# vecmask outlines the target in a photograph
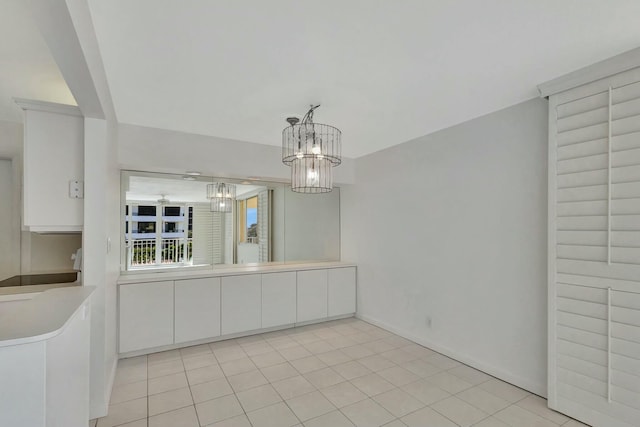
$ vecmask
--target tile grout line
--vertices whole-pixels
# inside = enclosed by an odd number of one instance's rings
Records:
[[[257,340],[244,342],[240,343],[236,342],[231,345],[238,345],[244,355],[244,356],[226,361],[231,362],[241,358],[245,358],[251,361],[255,368],[255,371],[264,376],[263,369],[286,363],[293,368],[297,375],[308,381],[307,377],[305,376],[323,369],[330,369],[343,379],[339,384],[344,382],[348,383],[360,391],[360,389],[352,383],[352,380],[362,377],[363,375],[349,379],[346,378],[335,370],[335,366],[355,362],[360,364],[370,370],[367,366],[360,363],[361,359],[374,356],[378,356],[390,362],[391,366],[382,370],[398,367],[407,370],[406,364],[414,361],[421,360],[430,363],[429,357],[440,353],[433,352],[428,356],[420,356],[404,362],[398,363],[394,357],[390,359],[382,353],[402,351],[403,348],[408,347],[413,343],[408,342],[405,346],[402,341],[399,342],[392,339],[397,336],[390,334],[382,335],[369,333],[374,329],[368,328],[362,329],[358,327],[352,326],[353,329],[357,329],[358,332],[343,333],[340,329],[335,329],[340,327],[342,323],[348,323],[346,322],[340,322],[332,326],[328,325],[324,326],[324,328],[310,328],[303,327],[297,330],[299,328],[292,328],[291,331],[296,333],[284,333],[276,335],[269,335],[272,340],[276,341],[280,338],[287,338],[295,343],[294,346],[299,346],[309,353],[309,356],[289,360],[283,357],[281,351],[291,347],[284,347],[279,349],[273,346],[267,339],[261,338]],[[349,359],[340,363],[326,366],[303,373],[291,362],[309,357],[317,357],[322,354],[326,353],[331,351],[337,351],[344,354]],[[469,382],[472,386],[453,394],[449,396],[426,405],[419,409],[403,415],[402,417],[404,417],[426,407],[429,408],[434,404],[450,397],[455,397],[459,399],[458,395],[463,392],[472,388],[478,387],[491,379],[487,379],[477,383],[468,381],[464,378],[455,374],[456,373],[450,372],[460,366],[469,366],[464,364],[458,363],[458,366],[451,367],[446,369],[442,369],[438,372],[430,375],[424,376],[417,374],[410,370],[407,371],[416,376],[416,378],[408,383],[409,384],[419,381],[428,379],[430,377],[445,372],[463,381]],[[360,333],[368,334],[371,339],[364,341],[352,341],[351,345],[342,346],[333,350],[324,351],[317,353],[306,347],[316,342],[322,342],[332,347],[329,343],[332,340],[337,339],[339,343],[341,337],[349,338],[350,335],[362,334]],[[263,354],[269,353],[272,351],[285,359],[285,360],[281,362],[260,367],[253,362],[253,357],[257,357]],[[182,368],[182,371],[185,376],[188,371],[185,364],[185,359],[193,357],[206,356],[204,355],[212,354],[222,372],[223,378],[227,379],[229,378],[221,367],[220,365],[220,361],[215,354],[215,350],[209,345],[209,351],[200,354],[196,353],[192,355],[187,355],[186,357],[179,351]],[[370,351],[374,351],[372,355],[360,357],[353,357],[343,351],[346,348],[353,347],[355,346],[362,346]],[[510,402],[509,406],[502,409],[502,410],[515,405],[532,415],[551,422],[549,419],[539,414],[517,404],[523,400],[528,398],[531,394],[525,390],[527,394],[514,402]],[[251,356],[246,352],[245,348],[255,343],[256,344],[262,343],[267,345],[271,350],[257,353]],[[390,349],[381,351],[377,350],[373,350],[365,344],[386,341],[391,347]],[[149,426],[149,412],[150,408],[149,401],[149,368],[148,357],[147,359],[147,426]],[[337,384],[335,384],[322,388],[317,387],[316,385],[312,383],[313,390],[290,398],[293,399],[317,391],[321,393],[326,398],[322,390]],[[339,335],[337,336],[331,336],[328,330],[323,336],[314,334],[316,329],[320,330],[325,328],[328,328]],[[252,390],[252,389],[266,385],[273,387],[273,384],[277,382],[286,380],[288,378],[283,378],[276,381],[267,380],[268,383],[250,387],[244,391]],[[292,412],[297,420],[300,421],[297,415],[293,411],[286,400],[282,396],[278,390],[275,390],[278,395],[287,408]],[[239,401],[237,397],[237,393],[232,386],[232,393],[240,405],[244,416],[248,419],[248,413]],[[365,393],[366,397],[364,400],[370,400],[379,405],[384,409],[389,411],[374,399],[377,396],[382,393],[371,396]],[[342,411],[345,408],[340,408],[336,406],[331,402],[333,409],[329,412],[337,411],[350,420]],[[195,403],[193,393],[188,379],[187,381],[192,402],[195,410]],[[310,341],[306,338],[313,338],[302,336],[307,332],[319,338]],[[401,388],[394,383],[392,383],[394,387],[387,391],[400,390],[406,385],[405,383]],[[484,412],[484,410],[469,402],[461,398],[461,400],[473,407]],[[385,380],[387,379],[379,374],[380,370],[372,370],[372,372],[364,375],[377,374]],[[500,410],[494,413],[490,413],[485,417],[477,422],[480,422],[494,415]],[[234,375],[239,375],[254,371],[253,369],[249,371],[238,373]],[[195,368],[190,370],[213,366],[213,364]],[[501,398],[487,390],[484,391],[499,398]],[[327,414],[323,414],[316,417],[310,418],[308,421],[322,416]],[[401,416],[396,418],[394,414],[390,414],[394,416],[394,420],[400,420]],[[384,346],[378,345],[374,348],[384,348]],[[156,378],[158,378],[175,374],[167,374]],[[506,384],[510,384],[498,379],[496,380]],[[300,340],[295,339],[300,334]],[[441,414],[436,409],[432,408],[431,409]],[[472,367],[468,368],[481,372]],[[406,352],[412,355],[416,353]],[[443,413],[441,415],[448,419]],[[253,424],[250,419],[248,423]],[[329,337],[327,338],[323,338],[324,335]],[[270,404],[264,407],[272,406]],[[256,410],[263,409],[261,408],[257,408]],[[198,424],[200,422],[198,416]],[[310,326],[317,326],[315,325],[307,325]],[[436,364],[435,366],[440,369]],[[220,347],[221,349],[226,347]]]

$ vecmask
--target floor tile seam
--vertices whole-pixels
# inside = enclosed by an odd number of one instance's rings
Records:
[[[189,393],[190,393],[193,406],[195,414],[196,414],[196,419],[198,423],[198,426],[201,426],[200,419],[196,406],[195,400],[192,389],[191,390],[191,385],[189,384],[188,377],[186,377],[186,373],[185,371],[185,376],[187,379],[187,386],[189,389]],[[146,426],[149,427],[151,426]]]
[[[113,427],[118,427],[123,426],[129,423],[131,423],[145,419],[143,418],[138,418],[136,419],[130,420],[123,423],[118,424],[116,425],[111,426]],[[148,424],[148,417],[146,418],[147,422],[147,426]],[[97,427],[100,427],[98,422]]]
[[[471,406],[476,409],[485,414],[487,414],[485,411],[479,408],[478,408],[471,404],[467,402],[462,399],[459,400],[461,400],[465,403],[469,404]],[[439,411],[435,408],[431,408],[435,411],[444,416],[448,418],[445,414]],[[487,418],[494,415],[495,414],[488,414],[487,417],[482,418],[484,419]],[[439,402],[435,402],[431,405],[429,405],[430,407]],[[455,397],[455,395],[453,395],[449,397]],[[441,401],[444,400],[446,399],[442,399]],[[477,421],[480,422],[481,420]]]
[[[193,355],[181,356],[181,358],[184,364],[185,359],[187,360],[192,359],[201,358],[205,356],[209,356],[210,354],[216,361],[216,363],[218,363],[213,353],[198,353],[200,354]]]
[[[431,404],[425,406],[409,413],[398,418],[401,422],[402,421],[401,419],[421,410],[428,408],[433,411],[437,413],[439,415],[452,422],[454,425],[458,426],[460,425],[444,414],[443,414],[435,408],[432,407],[432,405],[446,399],[447,398],[445,398]]]
[[[367,399],[352,403],[352,404],[344,406],[343,408],[338,408],[339,411],[355,426],[356,426],[356,424],[354,420],[353,420],[345,413],[342,410],[348,407],[362,402],[365,400],[369,399],[373,401],[377,404],[381,406],[384,410],[390,413],[394,418],[394,419],[387,422],[386,424],[396,420],[400,420],[401,419],[392,414],[385,408],[376,401],[373,399],[373,395],[372,397],[367,396]]]
[[[559,424],[549,419],[527,409],[519,405],[517,405],[517,403],[525,399],[526,397],[515,402],[495,413],[494,415],[507,409],[511,407],[512,406],[516,406],[520,409],[525,410],[526,412],[551,423],[558,426],[561,426],[565,424],[571,420],[571,418],[567,421],[562,424]],[[499,420],[507,424],[509,424],[505,421]]]
[[[149,427],[150,422],[149,411],[150,410],[149,405],[149,359],[147,354],[146,358],[147,362],[146,367],[147,365],[147,381],[146,386],[147,392],[147,396],[146,400],[147,408],[146,412],[147,412],[146,422],[146,426]]]
[[[148,418],[159,415],[164,414],[178,410],[191,406],[195,406],[195,402],[193,400],[193,395],[191,398],[191,403],[184,406],[179,407],[171,409],[172,410],[164,410],[161,412],[151,415],[149,411],[150,407],[148,410]],[[173,389],[175,390],[171,390],[171,391],[180,390],[178,389]],[[190,388],[188,387],[181,387],[184,388]]]
[[[156,366],[160,364],[171,362],[182,358],[181,354],[180,356],[179,354],[177,357],[165,360],[153,361],[148,361],[147,363],[147,367],[152,366]],[[154,354],[158,354],[156,353],[151,353]]]
[[[229,396],[233,395],[238,403],[242,411],[242,414],[238,414],[222,419],[215,421],[212,423],[205,425],[201,423],[199,414],[195,406],[198,405],[194,403],[194,409],[196,410],[196,414],[198,418],[198,422],[200,427],[204,427],[230,419],[240,415],[244,415],[248,418],[247,413],[242,405],[240,401],[235,393],[230,393],[232,394],[229,394],[205,401],[198,403],[199,404],[205,403],[210,401]],[[251,423],[249,419],[250,425]]]
[[[478,409],[486,413],[485,409],[479,407],[479,405],[473,403],[459,396],[461,394],[474,388],[478,386],[474,386],[450,395],[449,397],[453,396]],[[481,390],[489,394],[493,397],[497,398],[504,401],[508,403],[508,405],[490,414],[491,417],[496,413],[501,411],[515,404],[508,401],[486,390],[482,389]]]
[[[455,395],[451,394],[450,395],[447,391],[448,395],[447,396],[440,398],[428,404],[425,403],[416,397],[413,397],[418,400],[422,403],[425,404],[425,407],[431,407],[431,405],[433,405],[449,398]]]
[[[525,397],[510,405],[511,406],[518,406],[518,408],[522,409],[538,417],[550,422],[559,426],[561,426],[567,423],[568,421],[563,422],[562,424],[558,424],[558,423],[542,415],[532,411],[518,404],[519,403],[523,401],[530,396],[525,396]],[[562,414],[558,412],[561,415],[569,418],[571,418],[566,415]],[[547,409],[553,411],[553,410],[547,407]],[[556,412],[558,411],[554,411],[554,413]]]

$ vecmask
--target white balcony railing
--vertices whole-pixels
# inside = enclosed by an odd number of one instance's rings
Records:
[[[164,238],[160,239],[134,239],[127,242],[128,262],[130,268],[146,267],[176,264],[190,264],[192,261],[192,238]]]

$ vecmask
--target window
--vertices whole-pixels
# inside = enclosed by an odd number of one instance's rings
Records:
[[[239,224],[241,224],[239,232],[239,243],[251,243],[258,244],[258,238],[257,230],[258,224],[258,197],[255,196],[247,199],[238,201]]]
[[[155,216],[156,214],[156,206],[143,205],[137,207],[137,214],[136,214],[134,209],[134,215],[143,216]]]
[[[129,253],[127,261],[127,268],[146,268],[164,265],[184,265],[190,263],[192,255],[190,238],[192,223],[187,225],[189,234],[185,233],[185,213],[187,206],[183,205],[167,205],[161,204],[157,205],[132,203],[125,206],[125,212],[127,220],[125,226],[126,244],[129,249]],[[161,212],[163,216],[156,216],[156,212]],[[129,217],[128,212],[134,213]]]
[[[123,270],[139,270],[192,267],[209,267],[221,264],[227,265],[293,261],[326,260],[339,260],[339,188],[328,194],[305,197],[292,192],[286,184],[270,182],[253,182],[207,177],[185,180],[183,176],[145,172],[122,171],[122,218],[121,263]],[[207,184],[225,180],[236,185],[237,190],[232,213],[213,212],[207,194]]]

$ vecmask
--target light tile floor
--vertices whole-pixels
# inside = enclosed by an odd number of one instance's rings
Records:
[[[344,426],[477,427],[576,427],[585,425],[548,409],[544,399],[365,322],[350,318],[340,320],[120,360],[113,390],[108,416],[97,420],[97,427],[252,427],[340,427]]]

